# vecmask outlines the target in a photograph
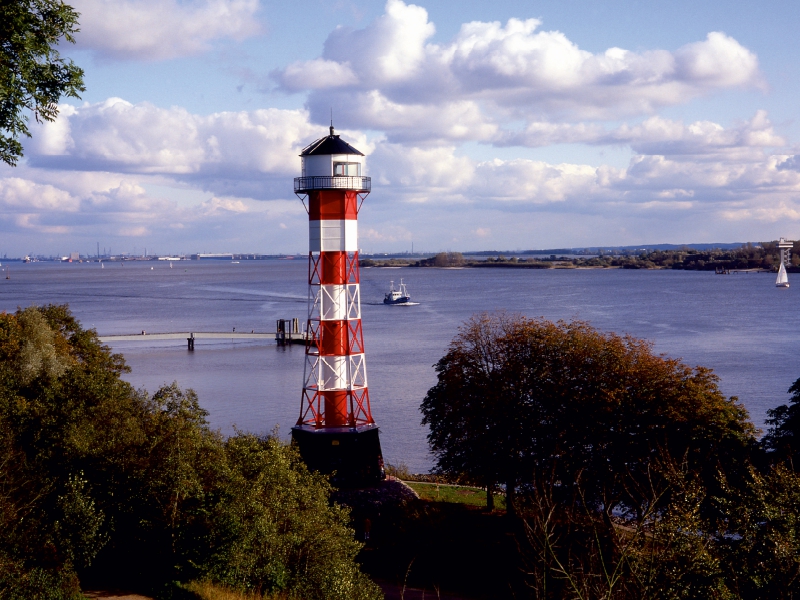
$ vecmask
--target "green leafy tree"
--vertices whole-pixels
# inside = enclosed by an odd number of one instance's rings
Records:
[[[438,382],[426,395],[422,408],[440,471],[480,482],[500,481],[518,491],[516,511],[521,565],[534,598],[630,599],[707,598],[759,600],[796,598],[800,577],[800,482],[789,461],[775,460],[762,471],[754,429],[741,405],[721,395],[714,374],[653,353],[650,345],[638,339],[599,332],[588,325],[483,313],[466,322],[437,366]],[[792,404],[771,411],[772,426],[765,445],[779,457],[792,457],[794,408],[800,403],[800,379],[792,387]]]
[[[648,507],[637,518],[614,522],[604,518],[583,501],[585,489],[580,478],[573,487],[574,501],[566,504],[553,493],[553,486],[543,486],[525,498],[523,523],[524,535],[521,551],[528,584],[536,598],[624,599],[735,598],[726,581],[724,559],[716,532],[709,533],[700,508],[706,497],[705,485],[686,470],[686,464],[666,461],[654,466],[660,481],[668,481],[667,487],[654,482]],[[669,490],[673,500],[665,506],[662,500]]]
[[[720,562],[724,569],[728,585],[740,598],[786,600],[797,599],[800,586],[800,476],[784,464],[779,464],[763,473],[751,468],[748,485],[731,487],[718,500],[725,515],[725,526],[717,540]]]
[[[554,480],[569,498],[571,487],[580,475],[584,482],[584,500],[610,516],[615,510],[642,512],[650,499],[651,464],[658,455],[688,461],[690,468],[700,473],[706,485],[713,489],[720,467],[733,479],[744,474],[755,431],[743,407],[720,393],[714,375],[706,368],[693,369],[676,360],[654,355],[648,343],[631,337],[602,333],[582,322],[554,323],[541,319],[484,314],[473,317],[460,330],[446,354],[436,365],[438,380],[422,402],[423,422],[430,426],[429,440],[440,470],[490,487],[496,482],[503,482],[512,508],[514,491],[535,488],[540,481]]]
[[[443,473],[485,486],[487,490],[487,508],[494,508],[494,487],[499,481],[506,484],[507,493],[514,495],[516,473],[520,471],[523,448],[530,440],[530,435],[525,430],[525,422],[515,411],[521,399],[506,384],[507,351],[502,342],[512,324],[503,316],[494,318],[484,314],[473,318],[461,327],[448,352],[436,365],[438,380],[436,385],[429,390],[421,406],[423,423],[430,426],[429,442],[437,458],[438,469]],[[513,502],[506,503],[513,511]]]
[[[294,449],[288,448],[273,437],[263,438],[241,434],[229,439],[225,445],[228,470],[220,501],[214,509],[213,518],[218,525],[214,531],[213,553],[204,576],[237,589],[290,593],[297,597],[313,599],[365,600],[380,597],[380,592],[357,567],[354,558],[362,546],[353,539],[347,511],[337,506],[330,507],[327,500],[332,490],[325,478],[306,469]]]
[[[63,96],[78,98],[80,92],[84,91],[83,71],[70,60],[61,57],[56,47],[63,40],[74,44],[74,36],[78,31],[78,12],[60,0],[3,0],[0,4],[0,160],[14,166],[23,152],[20,136],[30,136],[27,113],[31,112],[37,122],[55,120],[58,114],[58,101]]]
[[[795,466],[800,465],[800,427],[800,379],[797,379],[787,391],[792,395],[789,404],[784,404],[767,411],[768,418],[765,422],[770,426],[767,433],[762,440],[762,444],[774,460],[779,461],[790,460]]]
[[[84,330],[64,306],[22,309],[15,314],[0,313],[0,598],[78,599],[79,579],[155,592],[168,582],[201,578],[239,589],[294,598],[380,598],[380,590],[360,571],[354,559],[360,548],[347,524],[348,511],[329,503],[330,487],[325,479],[308,471],[294,449],[273,437],[259,438],[240,433],[226,440],[209,426],[196,394],[172,383],[151,395],[135,390],[119,376],[127,370],[123,359],[98,342],[96,332]]]

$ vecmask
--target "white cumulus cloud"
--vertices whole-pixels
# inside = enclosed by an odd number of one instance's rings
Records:
[[[0,209],[4,212],[20,212],[27,213],[33,211],[64,211],[73,212],[79,209],[80,203],[79,199],[75,197],[68,192],[48,184],[43,184],[17,177],[0,178]]]
[[[299,171],[299,153],[308,142],[327,133],[326,129],[310,124],[305,110],[262,109],[248,112],[222,112],[203,116],[192,114],[180,107],[165,109],[146,103],[133,104],[117,97],[65,111],[56,122],[36,125],[33,138],[25,150],[31,165],[47,168],[179,176],[198,181],[225,180],[232,184],[249,181],[265,183],[263,179],[279,175],[285,178]],[[362,135],[349,138],[366,151],[370,147]]]
[[[257,0],[73,0],[69,3],[80,13],[80,33],[76,36],[79,46],[93,50],[104,58],[150,60],[159,60],[199,54],[209,49],[213,41],[226,38],[241,40],[260,32],[260,26],[256,14],[259,4]]]
[[[330,34],[320,58],[292,64],[272,76],[288,92],[309,91],[308,105],[313,115],[321,119],[332,103],[347,126],[384,129],[393,141],[415,137],[436,140],[489,140],[494,134],[498,122],[609,119],[652,114],[662,107],[681,104],[693,98],[731,87],[757,87],[763,85],[756,55],[733,38],[721,32],[710,32],[705,40],[687,44],[673,51],[656,49],[638,52],[614,47],[597,54],[581,49],[562,32],[542,30],[539,19],[511,19],[504,25],[498,22],[466,22],[452,41],[443,45],[429,42],[436,29],[423,8],[397,0],[388,0],[384,14],[363,29],[337,28]],[[447,127],[448,115],[458,112],[460,107],[468,107],[463,128]],[[427,128],[426,123],[442,121],[443,125]]]
[[[497,146],[518,146],[541,147],[557,144],[580,143],[595,145],[628,145],[635,151],[642,154],[679,154],[694,155],[726,153],[731,154],[752,153],[753,149],[785,146],[786,140],[777,134],[765,111],[759,110],[750,120],[727,128],[718,123],[706,120],[685,124],[681,121],[667,119],[660,116],[652,116],[635,125],[623,124],[609,130],[597,123],[542,122],[538,121],[529,123],[522,131],[499,131],[491,141]]]

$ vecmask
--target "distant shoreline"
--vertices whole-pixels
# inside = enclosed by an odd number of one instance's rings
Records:
[[[497,263],[486,261],[472,261],[456,266],[421,265],[410,262],[405,262],[400,259],[390,259],[385,261],[367,260],[361,261],[361,268],[380,268],[384,269],[417,268],[451,270],[475,268],[514,269],[551,269],[574,270],[615,270],[619,269],[634,270],[675,270],[714,271],[714,268],[696,269],[690,269],[660,266],[642,267],[629,267],[622,265],[576,265],[565,261],[541,262],[511,262]],[[750,273],[776,273],[775,269],[757,268],[743,268],[741,269],[730,269],[725,274]],[[787,272],[800,272],[797,267],[790,267]]]
[[[551,254],[547,257],[515,256],[507,257],[501,254],[477,260],[457,252],[441,252],[432,257],[415,260],[403,257],[377,259],[367,258],[360,261],[362,267],[492,268],[533,269],[609,269],[684,270],[711,271],[722,275],[753,272],[774,273],[778,271],[778,266],[784,264],[788,272],[800,272],[800,244],[794,252],[786,247],[780,250],[775,243],[766,243],[759,246],[746,245],[736,249],[703,251],[688,249],[631,253],[604,253],[584,256]]]

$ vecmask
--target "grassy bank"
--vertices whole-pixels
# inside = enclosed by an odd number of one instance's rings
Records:
[[[475,487],[406,481],[406,484],[419,494],[420,499],[431,502],[444,502],[486,509],[486,493],[484,489]],[[495,494],[495,509],[505,511],[505,497],[501,494]]]

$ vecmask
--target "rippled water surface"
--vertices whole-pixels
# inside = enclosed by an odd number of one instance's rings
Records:
[[[797,356],[800,349],[800,280],[790,289],[775,289],[772,275],[758,274],[718,276],[704,272],[600,270],[418,269],[362,269],[362,314],[373,415],[381,428],[384,453],[389,462],[404,462],[415,471],[427,470],[431,464],[418,407],[428,388],[436,381],[432,366],[443,354],[458,325],[475,312],[500,309],[553,319],[582,319],[603,330],[622,332],[651,340],[660,352],[715,369],[725,394],[738,396],[747,406],[755,423],[762,427],[766,409],[788,401],[787,389],[800,374]],[[45,303],[68,303],[85,326],[95,328],[99,334],[182,331],[274,331],[276,318],[306,318],[307,263],[303,260],[176,263],[171,270],[165,262],[109,263],[102,270],[98,263],[11,263],[11,280],[0,280],[0,310]],[[277,425],[285,436],[299,414],[304,352],[301,347],[278,348],[270,341],[199,340],[193,353],[188,352],[184,341],[115,342],[114,350],[123,353],[133,370],[126,379],[149,390],[173,381],[196,390],[213,426],[227,433],[235,428],[262,433]],[[397,281],[403,276],[416,306],[383,306],[382,299],[391,279]]]

